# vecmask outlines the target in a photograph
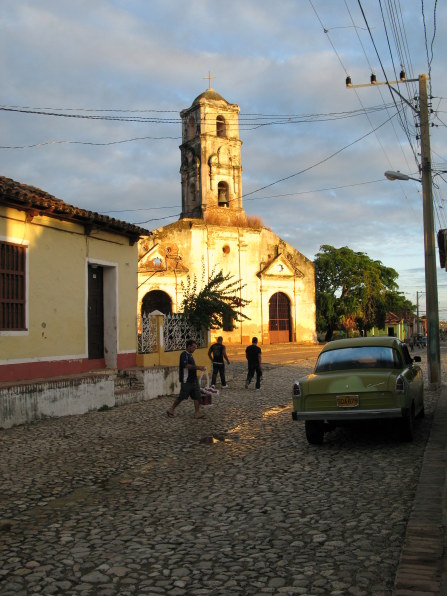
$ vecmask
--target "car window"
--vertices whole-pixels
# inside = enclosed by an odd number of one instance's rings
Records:
[[[400,353],[396,350],[390,347],[376,346],[363,346],[361,347],[349,347],[322,352],[319,357],[316,365],[315,372],[322,372],[355,369],[376,369],[383,368],[388,369],[401,368],[402,364]]]

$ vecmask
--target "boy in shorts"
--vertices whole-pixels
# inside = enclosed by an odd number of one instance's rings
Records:
[[[206,367],[196,365],[192,355],[198,346],[194,340],[187,340],[186,345],[186,350],[181,353],[179,363],[179,378],[181,386],[179,395],[167,411],[168,417],[174,417],[174,411],[179,404],[190,397],[194,400],[195,418],[198,419],[205,417],[200,411],[200,388],[197,376],[197,370],[203,371]]]

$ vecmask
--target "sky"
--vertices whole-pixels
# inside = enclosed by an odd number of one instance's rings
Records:
[[[420,147],[417,113],[418,82],[391,85],[399,94],[384,85],[369,86],[372,72],[379,83],[397,81],[403,63],[407,81],[427,73],[431,98],[430,135],[434,188],[435,231],[447,227],[445,192],[447,176],[447,81],[444,64],[447,53],[447,3],[428,0],[229,0],[219,3],[202,0],[78,0],[74,2],[55,0],[3,0],[0,20],[0,175],[37,187],[73,205],[114,217],[152,230],[177,220],[181,210],[180,158],[181,130],[180,112],[210,85],[229,102],[240,105],[243,205],[247,214],[260,216],[264,224],[312,261],[322,245],[350,248],[397,270],[399,290],[425,314],[424,237],[421,183],[414,181],[387,181],[383,172],[395,169],[419,179]],[[436,255],[440,320],[447,320],[447,272],[440,268],[436,241]],[[345,79],[349,74],[354,87],[346,89]]]

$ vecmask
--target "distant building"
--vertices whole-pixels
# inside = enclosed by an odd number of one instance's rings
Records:
[[[137,341],[135,312],[137,303],[137,243],[140,236],[148,237],[148,231],[131,224],[72,206],[39,189],[0,176],[0,381],[14,381],[83,373],[97,369],[133,367],[136,362]]]
[[[385,326],[381,329],[375,327],[370,330],[367,335],[376,336],[389,336],[396,337],[404,341],[408,336],[408,324],[406,318],[401,315],[391,312],[387,312],[385,320]]]
[[[390,311],[386,313],[385,324],[382,329],[375,327],[368,332],[368,335],[380,336],[384,336],[384,335],[396,337],[404,341],[411,341],[417,333],[417,318],[414,313],[408,310],[401,310],[403,311],[392,312]],[[420,324],[422,324],[422,320],[420,318]]]
[[[315,276],[313,263],[260,222],[259,218],[247,216],[243,208],[242,189],[241,141],[239,137],[239,106],[229,103],[211,88],[196,98],[190,107],[182,111],[181,177],[182,212],[179,221],[153,231],[151,235],[141,239],[139,244],[138,295],[139,313],[147,313],[158,310],[166,314],[179,311],[183,295],[182,284],[196,276],[200,286],[203,271],[207,281],[214,270],[231,274],[245,286],[239,296],[251,302],[243,311],[251,320],[240,322],[235,329],[232,321],[225,321],[223,329],[216,332],[228,343],[249,343],[252,336],[257,336],[262,343],[291,342],[315,342]]]

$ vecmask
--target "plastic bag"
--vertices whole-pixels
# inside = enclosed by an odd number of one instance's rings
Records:
[[[199,379],[199,383],[201,392],[201,405],[212,405],[212,396],[218,396],[220,391],[210,386],[209,381],[209,375],[207,370],[201,372],[201,374]]]

